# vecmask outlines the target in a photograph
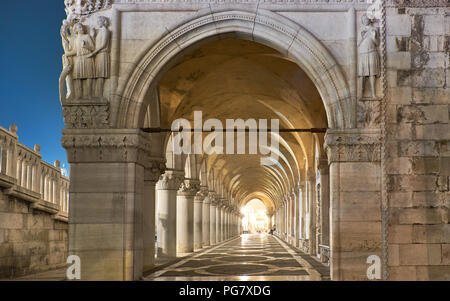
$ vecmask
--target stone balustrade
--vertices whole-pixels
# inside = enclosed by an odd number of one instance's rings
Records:
[[[67,222],[68,220],[69,196],[69,179],[61,174],[60,162],[56,161],[54,165],[44,162],[40,153],[40,146],[36,144],[33,150],[19,143],[17,134],[17,126],[12,125],[9,131],[0,126],[0,187],[4,189],[4,193],[31,203],[32,208],[50,213],[56,219]]]

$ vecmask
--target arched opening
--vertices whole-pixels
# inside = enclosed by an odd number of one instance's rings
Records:
[[[242,225],[243,233],[254,234],[259,233],[257,234],[267,233],[270,229],[271,225],[271,221],[267,215],[267,209],[263,202],[258,199],[253,199],[246,204],[241,210],[241,212],[243,215],[242,221]]]

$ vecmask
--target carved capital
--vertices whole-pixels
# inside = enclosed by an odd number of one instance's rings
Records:
[[[109,128],[109,104],[87,104],[85,105],[67,105],[63,107],[63,114],[65,125],[67,129],[102,129]]]
[[[200,189],[200,181],[191,179],[186,179],[183,181],[182,182],[178,191],[178,195],[189,196],[195,196]]]
[[[379,162],[381,158],[381,132],[377,129],[348,129],[344,130],[332,130],[328,131],[325,140],[325,148],[327,152],[329,163],[338,162]]]
[[[131,162],[139,164],[147,168],[155,168],[153,163],[156,159],[158,167],[164,160],[152,157],[151,146],[151,139],[145,134],[138,130],[130,129],[117,129],[89,130],[63,130],[62,145],[67,151],[69,163],[110,162]]]
[[[209,204],[208,192],[208,188],[205,186],[200,186],[200,190],[197,193],[194,200],[196,202],[203,202]]]
[[[159,178],[159,180],[156,186],[157,191],[158,190],[178,190],[180,186],[184,179],[184,172],[180,171],[169,170],[162,174]]]
[[[165,161],[167,161],[163,158],[151,158],[149,161],[148,166],[145,170],[144,173],[144,177],[145,181],[157,182],[162,174],[165,172],[166,168]]]

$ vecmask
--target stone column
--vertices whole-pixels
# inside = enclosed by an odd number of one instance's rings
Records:
[[[144,227],[143,223],[144,199],[144,171],[148,164],[147,158],[150,151],[147,146],[152,144],[147,135],[138,130],[92,129],[65,129],[63,133],[62,145],[66,149],[71,171],[69,223],[68,230],[68,254],[79,256],[81,263],[81,280],[114,280],[118,281],[137,280],[142,277],[144,266]]]
[[[299,187],[297,186],[293,189],[292,193],[292,197],[294,201],[295,206],[294,217],[294,246],[299,247],[300,231],[300,215],[298,194],[299,192]]]
[[[202,243],[203,247],[212,245],[211,241],[210,226],[211,222],[210,218],[211,214],[211,209],[210,205],[211,203],[207,187],[205,187],[201,189],[203,190],[205,194],[205,198],[203,202],[202,213],[202,224],[203,222],[202,231]]]
[[[309,255],[316,255],[316,200],[315,196],[316,186],[316,181],[315,172],[312,168],[307,171],[307,187],[308,201],[309,223]]]
[[[326,149],[330,166],[330,208],[331,212],[330,237],[331,259],[331,280],[367,280],[367,258],[372,255],[379,256],[383,263],[382,246],[387,243],[382,237],[381,167],[380,159],[381,147],[381,134],[379,129],[348,129],[346,130],[329,130],[325,138]]]
[[[220,243],[222,241],[221,238],[221,225],[222,221],[221,216],[221,205],[220,201],[217,201],[216,206],[216,243]]]
[[[321,160],[319,165],[320,179],[320,195],[319,199],[320,213],[320,241],[317,243],[321,245],[329,246],[329,222],[330,218],[329,213],[330,206],[329,197],[329,171],[328,160]]]
[[[217,242],[216,227],[217,229],[217,205],[215,197],[215,193],[212,191],[210,191],[208,197],[209,195],[210,203],[210,244],[214,246]]]
[[[207,189],[206,187],[202,187],[198,193],[196,195],[194,199],[194,250],[197,249],[201,249],[203,244],[203,202],[206,196],[205,191]]]
[[[164,170],[165,166],[162,159],[151,161],[151,166],[145,169],[144,174],[144,191],[143,214],[143,236],[144,258],[144,272],[154,267],[155,255],[155,237],[156,233],[155,220],[155,206],[156,188],[156,184]]]
[[[200,185],[199,181],[195,180],[185,179],[180,188],[177,195],[177,223],[176,227],[177,247],[177,253],[188,253],[194,251],[194,200],[195,196],[200,189]]]
[[[167,170],[160,178],[156,186],[157,192],[158,211],[157,218],[157,236],[158,256],[174,258],[176,257],[177,247],[177,192],[184,177],[184,171]]]
[[[221,199],[221,204],[219,213],[220,215],[220,228],[219,230],[220,242],[223,242],[225,239],[224,231],[225,217],[225,208],[224,199]]]
[[[305,247],[306,236],[306,206],[307,200],[306,185],[306,181],[302,181],[300,184],[300,196],[299,194],[300,202],[300,208],[299,206],[300,215],[299,220],[300,218],[300,236],[302,240],[300,241],[299,242],[300,248],[304,251],[306,251],[304,247]]]

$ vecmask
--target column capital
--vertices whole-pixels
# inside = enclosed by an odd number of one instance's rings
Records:
[[[199,192],[200,188],[200,181],[195,179],[184,179],[181,183],[178,191],[178,195],[190,196],[194,196]]]
[[[184,172],[182,171],[170,170],[166,170],[165,173],[160,176],[156,186],[157,191],[158,190],[178,190],[180,186],[184,179]]]
[[[344,130],[328,130],[325,138],[325,142],[324,146],[328,156],[329,164],[337,162],[379,162],[381,159],[381,142],[382,138],[380,129],[346,129]]]
[[[198,192],[197,191],[196,195],[194,199],[194,202],[203,202],[201,203],[209,204],[208,192],[208,188],[205,186],[200,186],[200,188]]]
[[[314,169],[312,168],[311,168],[306,171],[306,180],[309,182],[314,182],[316,179],[316,173]]]
[[[165,164],[165,159],[154,157],[157,151],[154,146],[156,144],[152,142],[152,137],[137,129],[67,129],[63,131],[62,146],[66,149],[69,163],[88,163],[92,162],[119,163],[136,163],[148,168],[153,168],[153,161],[164,162]]]
[[[157,182],[162,174],[164,173],[166,169],[166,165],[165,164],[166,160],[163,158],[152,158],[148,164],[148,166],[144,171],[144,180],[147,181],[153,182]]]

